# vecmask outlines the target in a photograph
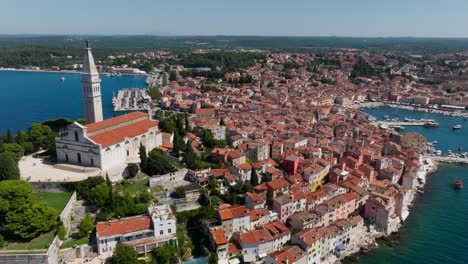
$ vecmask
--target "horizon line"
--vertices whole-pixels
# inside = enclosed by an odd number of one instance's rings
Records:
[[[258,37],[287,38],[366,38],[370,39],[389,38],[403,38],[426,39],[468,39],[468,36],[463,37],[459,36],[456,37],[452,36],[383,36],[360,36],[338,35],[271,35],[229,34],[178,34],[166,33],[162,34],[154,33],[129,34],[125,33],[74,33],[70,34],[62,33],[0,33],[0,37],[7,36],[17,36],[21,37],[34,36],[38,37],[45,36],[86,36],[109,37],[121,36],[122,37],[136,37],[140,36],[157,37]]]

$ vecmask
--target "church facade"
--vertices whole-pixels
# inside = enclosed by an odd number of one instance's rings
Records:
[[[83,126],[75,122],[67,127],[68,135],[56,140],[57,161],[86,166],[97,167],[104,171],[112,168],[124,164],[128,161],[137,159],[139,156],[139,148],[140,144],[146,147],[147,151],[159,147],[162,143],[162,134],[158,128],[158,121],[150,120],[147,114],[140,112],[136,112],[116,117],[99,122]]]
[[[140,144],[146,147],[147,151],[151,150],[162,145],[162,134],[158,128],[158,121],[152,120],[146,113],[138,112],[131,113],[104,120],[102,120],[102,108],[99,76],[88,43],[85,49],[85,59],[83,67],[82,79],[82,83],[84,95],[85,112],[87,125],[82,125],[76,122],[70,124],[67,128],[67,135],[56,140],[57,161],[85,166],[97,167],[104,171],[108,170],[139,158],[139,150]]]

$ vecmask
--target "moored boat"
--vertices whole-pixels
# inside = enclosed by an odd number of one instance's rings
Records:
[[[461,125],[456,125],[452,127],[454,130],[461,129]]]
[[[463,189],[463,184],[461,180],[459,179],[457,179],[454,184],[455,189]]]

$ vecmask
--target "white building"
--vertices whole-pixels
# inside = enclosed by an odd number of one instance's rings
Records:
[[[156,246],[162,245],[173,239],[177,244],[176,229],[176,220],[169,206],[168,205],[150,206],[149,211],[150,216],[146,215],[140,215],[102,222],[98,222],[96,226],[96,239],[99,254],[113,252],[118,243],[125,243],[134,246],[139,254],[150,252]]]
[[[62,162],[71,163],[86,166],[97,167],[104,171],[114,167],[120,166],[128,161],[134,160],[139,158],[139,149],[140,143],[145,146],[147,151],[160,146],[162,143],[162,136],[158,128],[158,122],[149,119],[149,115],[139,112],[135,112],[83,126],[76,122],[67,127],[68,135],[56,140],[57,161]]]

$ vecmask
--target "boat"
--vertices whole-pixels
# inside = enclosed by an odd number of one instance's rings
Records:
[[[435,153],[436,155],[440,156],[442,153],[442,151],[440,150],[436,150]]]
[[[60,79],[62,81],[64,81],[66,79],[63,75]]]
[[[463,189],[463,184],[461,180],[459,179],[457,179],[454,184],[455,189]]]
[[[439,124],[437,122],[433,121],[426,121],[423,126],[427,128],[435,128],[439,126]]]
[[[453,129],[454,130],[461,129],[461,125],[456,125],[452,127]]]

